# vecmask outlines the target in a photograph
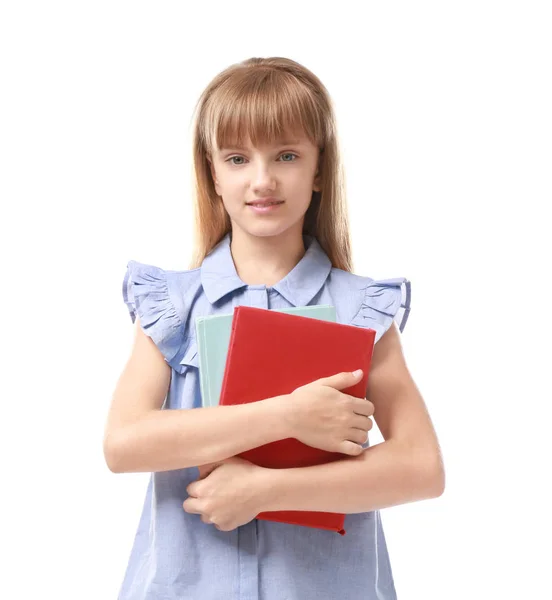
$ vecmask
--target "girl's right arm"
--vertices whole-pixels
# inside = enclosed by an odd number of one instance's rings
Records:
[[[104,435],[103,448],[106,462],[111,472],[157,472],[196,466],[218,461],[270,442],[291,437],[288,402],[283,402],[284,395],[256,402],[239,405],[180,410],[161,410],[170,385],[171,369],[151,338],[145,334],[136,317],[135,326],[135,336],[130,357],[117,383],[109,411]]]

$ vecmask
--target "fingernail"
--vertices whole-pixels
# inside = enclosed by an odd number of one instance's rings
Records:
[[[353,372],[353,376],[357,377],[358,376],[362,374],[362,369],[359,369]]]

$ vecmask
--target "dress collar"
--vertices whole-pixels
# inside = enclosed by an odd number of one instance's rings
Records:
[[[332,263],[314,236],[303,235],[306,251],[304,255],[294,268],[281,280],[272,287],[289,302],[295,306],[306,306],[320,290],[324,284],[332,268]],[[213,304],[227,294],[241,288],[248,287],[238,276],[232,256],[230,245],[230,233],[228,233],[210,253],[206,256],[201,265],[201,280],[204,291],[209,301]]]

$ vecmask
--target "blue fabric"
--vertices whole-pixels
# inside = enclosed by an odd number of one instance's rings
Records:
[[[224,532],[202,522],[199,515],[186,513],[181,505],[187,497],[186,486],[199,477],[198,468],[191,468],[151,473],[139,523],[118,600],[333,600],[338,599],[394,600],[396,596],[390,563],[379,511],[346,515],[344,537],[333,532],[255,519],[232,531]],[[123,295],[133,323],[138,314],[143,331],[154,341],[173,371],[164,409],[188,409],[201,407],[195,324],[196,316],[231,313],[235,306],[246,305],[268,309],[329,303],[336,307],[337,322],[375,329],[377,342],[395,319],[402,333],[410,311],[410,282],[404,278],[376,280],[335,269],[315,238],[304,235],[306,253],[292,271],[274,286],[248,285],[240,280],[232,260],[229,233],[205,259],[198,269],[173,272],[135,261],[128,262],[123,284]]]

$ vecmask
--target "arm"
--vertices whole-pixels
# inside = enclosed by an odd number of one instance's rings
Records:
[[[385,441],[367,449],[359,456],[345,458],[335,462],[311,467],[275,470],[265,469],[260,474],[261,511],[282,510],[308,510],[349,513],[360,513],[439,496],[444,492],[445,474],[438,441],[422,397],[407,368],[403,355],[398,331],[394,324],[375,346],[369,378],[367,397],[375,406],[374,417]]]
[[[264,470],[261,511],[304,510],[351,513],[367,512],[415,501],[436,497],[442,494],[443,488],[439,475],[429,458],[420,452],[416,453],[391,439],[367,449],[359,456],[345,458],[331,463],[303,468]]]
[[[106,463],[112,472],[145,472],[164,471],[202,465],[227,458],[263,444],[289,437],[279,396],[250,404],[181,410],[161,410],[170,383],[171,369],[154,343],[143,331],[137,318],[135,322],[135,336],[131,355],[116,386],[109,411],[104,435],[103,446]]]

